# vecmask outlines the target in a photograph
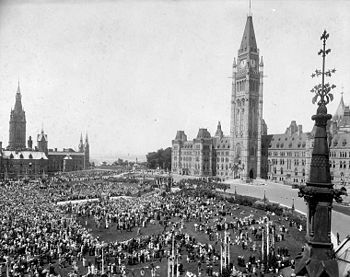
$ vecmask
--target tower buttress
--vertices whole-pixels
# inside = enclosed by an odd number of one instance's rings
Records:
[[[260,77],[259,82],[259,100],[258,121],[258,137],[257,158],[257,176],[258,178],[262,177],[262,147],[261,145],[262,141],[262,137],[263,117],[263,66],[264,68],[263,61],[263,57],[261,56],[259,67],[259,73]]]

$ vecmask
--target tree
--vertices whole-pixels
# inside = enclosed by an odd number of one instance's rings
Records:
[[[165,149],[160,149],[156,151],[158,152],[150,152],[146,155],[147,163],[148,168],[155,169],[158,167],[162,168],[163,169],[171,169],[171,148],[169,147]]]

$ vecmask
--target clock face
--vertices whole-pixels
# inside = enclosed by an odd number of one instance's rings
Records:
[[[246,60],[244,59],[240,61],[240,67],[244,67],[246,64]]]

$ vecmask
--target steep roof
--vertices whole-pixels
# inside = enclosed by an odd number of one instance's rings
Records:
[[[289,134],[273,134],[271,138],[271,140],[268,147],[270,149],[277,149],[292,150],[303,149],[307,148],[307,141],[308,141],[310,137],[310,133],[304,133],[298,134],[297,132],[291,135]]]
[[[350,148],[350,133],[348,132],[339,132],[333,136],[331,145],[331,149],[346,149]]]
[[[252,16],[250,14],[247,18],[247,19],[243,35],[241,42],[240,48],[239,49],[238,54],[241,54],[245,52],[251,52],[249,51],[256,52],[257,52],[257,46],[254,29],[253,24]]]
[[[206,139],[211,138],[211,136],[208,130],[204,128],[200,128],[197,135],[197,139]]]
[[[178,130],[176,134],[175,140],[186,141],[187,141],[187,136],[184,131]]]
[[[230,143],[231,137],[225,136],[224,136],[220,138],[219,137],[214,140],[213,143],[215,149],[220,150],[229,150],[230,148]]]
[[[34,159],[32,160],[42,159],[46,160],[48,159],[44,152],[36,151],[25,151],[27,150],[22,151],[18,151],[4,150],[3,152],[3,156],[4,158],[19,159]]]
[[[341,120],[344,114],[345,106],[343,98],[343,95],[341,95],[341,99],[335,114],[334,113],[333,120],[337,121]]]
[[[345,106],[343,110],[343,114],[341,118],[339,118],[340,122],[339,121],[339,126],[340,128],[345,127],[350,127],[350,110],[349,106]]]

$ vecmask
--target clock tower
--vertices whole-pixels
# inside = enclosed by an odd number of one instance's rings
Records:
[[[242,179],[246,181],[260,177],[261,173],[261,145],[262,123],[263,101],[263,60],[259,56],[253,25],[252,15],[250,14],[247,19],[243,35],[238,53],[237,62],[234,58],[233,67],[231,105],[231,121],[230,125],[231,147],[231,167],[233,170],[233,177]]]

